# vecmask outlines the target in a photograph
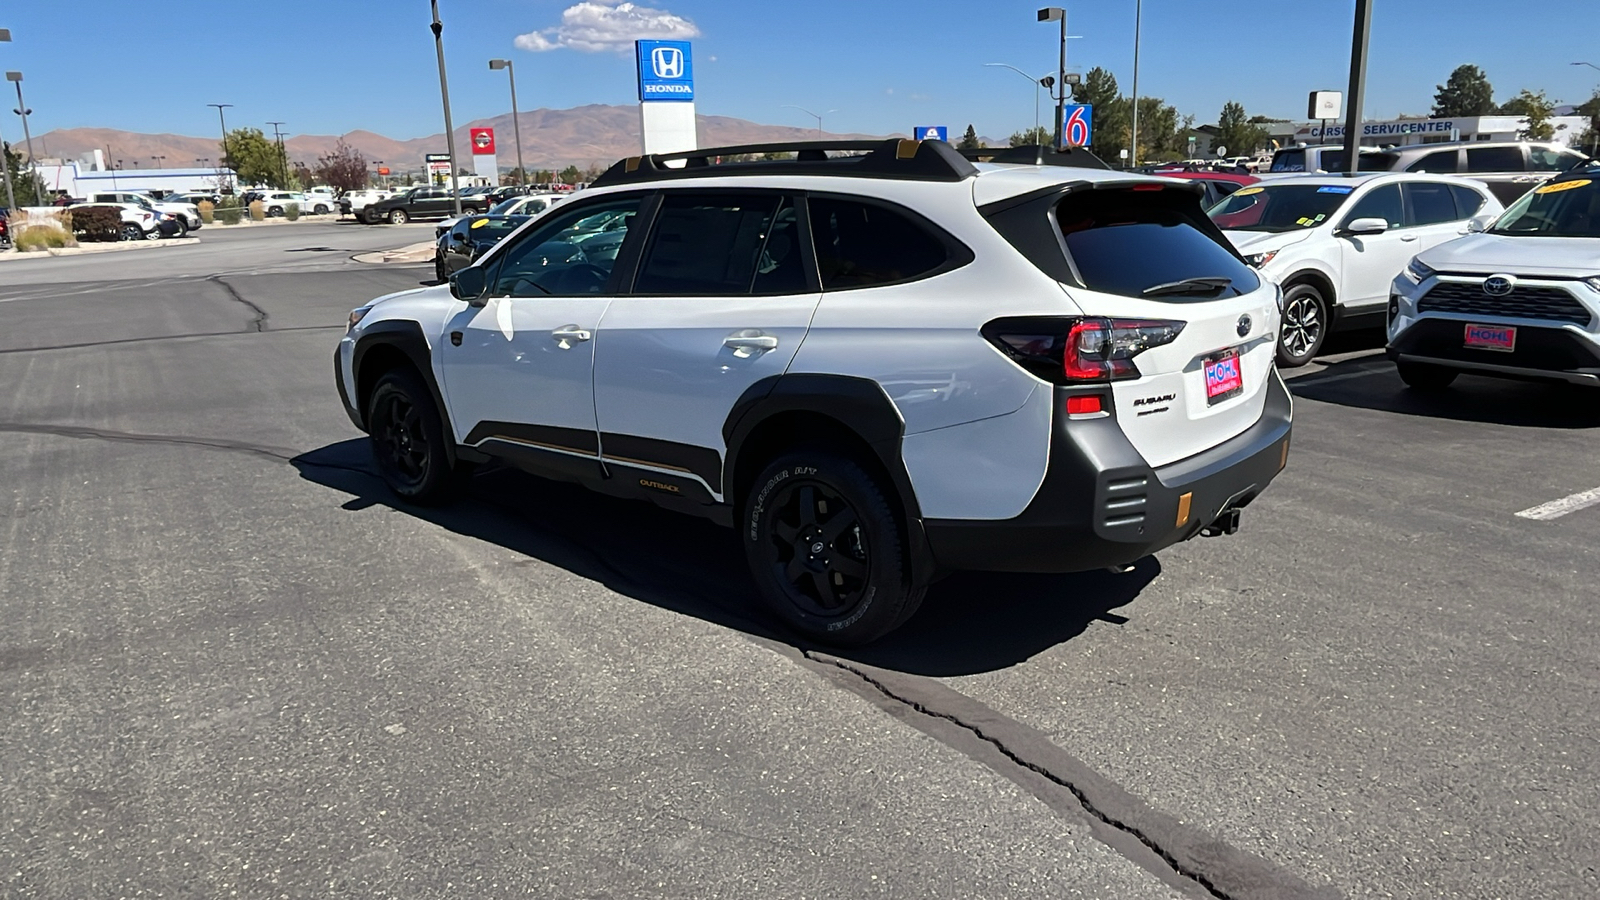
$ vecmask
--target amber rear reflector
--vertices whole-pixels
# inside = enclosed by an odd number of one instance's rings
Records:
[[[1181,494],[1178,503],[1177,518],[1176,525],[1180,527],[1186,524],[1190,517],[1192,498],[1192,492]]]

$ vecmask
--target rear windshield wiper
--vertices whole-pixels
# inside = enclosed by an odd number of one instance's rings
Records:
[[[1144,289],[1141,294],[1149,296],[1156,295],[1205,293],[1216,292],[1228,287],[1232,284],[1232,278],[1221,276],[1203,276],[1155,285]]]

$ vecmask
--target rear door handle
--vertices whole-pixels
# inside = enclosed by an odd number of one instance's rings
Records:
[[[581,329],[577,324],[569,324],[552,331],[551,335],[562,349],[569,349],[575,343],[587,342],[593,338],[592,331]]]
[[[734,356],[743,359],[774,350],[779,346],[779,339],[775,336],[756,330],[743,330],[734,333],[725,338],[723,344],[734,351]]]

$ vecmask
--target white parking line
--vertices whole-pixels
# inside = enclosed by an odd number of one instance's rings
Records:
[[[1517,512],[1516,516],[1532,520],[1547,521],[1596,505],[1600,503],[1600,487],[1573,494],[1566,497]]]

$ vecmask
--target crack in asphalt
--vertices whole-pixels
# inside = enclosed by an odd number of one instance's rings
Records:
[[[277,447],[218,438],[127,432],[79,426],[26,423],[0,423],[0,433],[31,434],[122,443],[188,446],[246,454],[270,460],[320,468],[341,470],[370,475],[374,474],[368,468],[337,463],[306,460],[304,452],[291,448]]]
[[[276,334],[303,331],[342,330],[347,326],[341,325],[319,325],[315,326],[297,326],[273,329],[269,332],[252,329],[237,331],[213,332],[152,336],[38,346],[0,349],[0,355],[48,351],[92,348],[161,341],[236,336],[249,334],[268,333]]]
[[[952,724],[992,747],[1013,764],[1028,770],[1069,792],[1089,815],[1101,823],[1134,839],[1156,855],[1174,874],[1199,887],[1218,900],[1244,900],[1255,897],[1288,898],[1337,896],[1331,892],[1315,889],[1286,872],[1269,870],[1277,867],[1236,850],[1240,858],[1255,862],[1254,870],[1226,880],[1240,882],[1240,889],[1233,890],[1217,883],[1222,880],[1180,860],[1175,853],[1144,829],[1105,810],[1084,788],[1046,766],[1028,759],[1001,739],[954,713],[943,711],[904,694],[882,680],[843,660],[827,654],[800,648],[804,658],[818,664],[834,666],[860,679],[881,695],[920,714]]]
[[[267,330],[266,325],[269,315],[263,308],[243,297],[236,288],[224,280],[221,275],[211,275],[206,280],[222,286],[232,299],[252,310],[254,314],[252,324],[254,332],[263,332]]]

